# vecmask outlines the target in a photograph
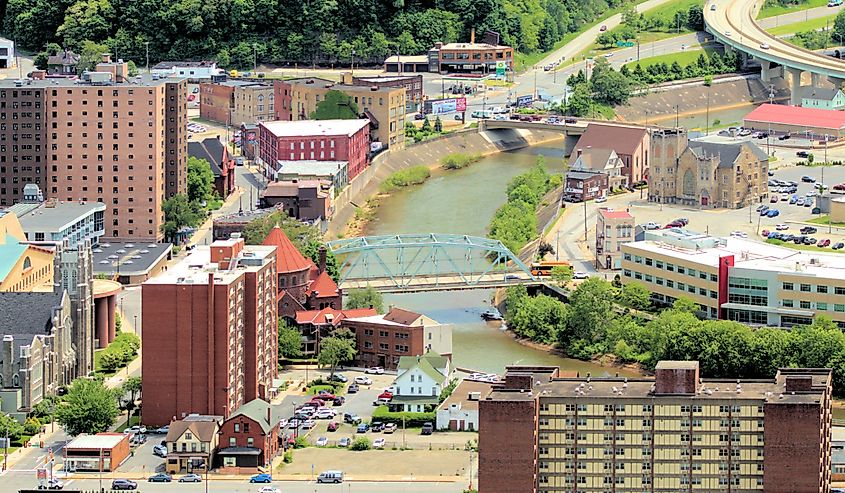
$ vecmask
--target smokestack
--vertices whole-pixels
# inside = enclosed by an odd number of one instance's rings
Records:
[[[103,53],[102,56],[102,63],[110,63],[111,61],[110,54],[108,53]]]
[[[475,42],[475,30],[473,27],[471,30],[471,36],[470,43],[474,44]]]
[[[321,246],[319,249],[319,272],[321,273],[325,272],[326,268],[327,251],[325,247]]]

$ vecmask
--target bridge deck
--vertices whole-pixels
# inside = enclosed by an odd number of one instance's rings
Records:
[[[345,290],[370,286],[378,291],[388,293],[403,293],[420,292],[503,288],[518,285],[539,285],[545,281],[538,279],[532,279],[522,274],[490,274],[473,283],[469,283],[460,276],[453,275],[431,276],[424,276],[405,279],[375,278],[367,279],[348,279],[343,281],[340,287]]]

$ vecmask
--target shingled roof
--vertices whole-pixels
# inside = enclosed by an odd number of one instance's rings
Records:
[[[0,292],[0,336],[4,335],[21,336],[49,335],[52,327],[52,319],[53,309],[62,305],[63,292]]]
[[[262,244],[266,246],[277,246],[276,255],[276,265],[277,273],[282,274],[307,270],[311,267],[312,263],[303,256],[279,226],[275,226],[270,232]]]

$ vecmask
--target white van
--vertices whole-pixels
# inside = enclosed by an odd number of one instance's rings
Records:
[[[317,478],[317,483],[343,483],[343,471],[329,470],[331,471],[325,471],[319,474]]]
[[[493,111],[489,110],[484,110],[480,111],[474,111],[470,114],[472,118],[483,119],[488,119],[493,118]]]

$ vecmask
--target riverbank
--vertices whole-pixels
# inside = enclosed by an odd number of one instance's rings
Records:
[[[337,205],[326,233],[327,238],[356,236],[360,234],[366,227],[381,202],[390,194],[380,193],[381,183],[394,173],[415,166],[425,165],[432,171],[441,170],[441,160],[452,154],[463,154],[477,156],[481,158],[504,152],[563,140],[563,136],[556,132],[547,131],[503,129],[480,131],[476,129],[468,129],[416,144],[397,151],[388,150],[376,157],[368,168],[354,179],[347,188],[340,192],[334,201]]]

